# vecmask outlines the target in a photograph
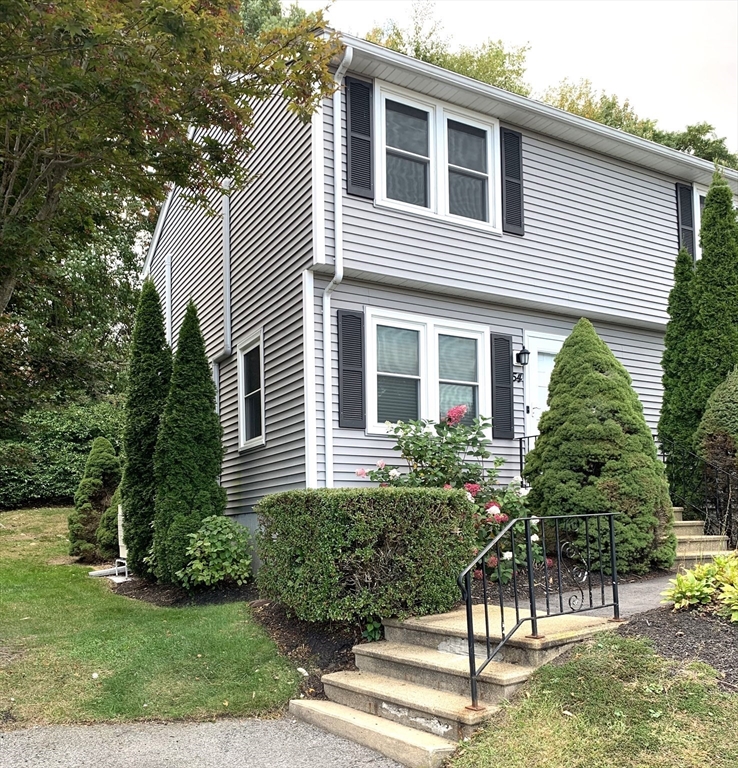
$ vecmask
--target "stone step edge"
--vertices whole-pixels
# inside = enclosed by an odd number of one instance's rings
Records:
[[[353,651],[359,667],[359,658],[365,656],[440,673],[470,679],[467,656],[437,651],[424,647],[381,641],[376,643],[370,643],[354,646]],[[482,681],[490,684],[511,685],[522,683],[529,679],[535,668],[492,661],[479,676]],[[416,653],[420,650],[422,659],[408,655],[408,650]],[[478,666],[485,660],[478,656]],[[459,663],[460,658],[466,663]]]
[[[296,699],[289,702],[289,711],[293,716],[320,728],[368,747],[410,768],[440,768],[445,760],[456,750],[458,744],[447,739],[329,701]]]
[[[368,696],[400,706],[415,710],[473,727],[484,722],[501,708],[496,705],[486,705],[483,711],[474,711],[466,708],[471,702],[469,697],[435,689],[430,689],[425,686],[365,671],[342,671],[323,675],[321,679],[324,686],[335,686],[351,692]],[[447,706],[439,706],[429,703],[428,693],[447,702]],[[400,684],[402,688],[402,693],[392,693],[391,688]],[[381,686],[385,686],[384,690],[377,690]]]
[[[691,553],[677,554],[676,561],[685,560],[706,561],[711,560],[716,556],[724,556],[731,550],[718,550],[716,551],[706,551],[699,553]]]
[[[723,542],[727,543],[728,537],[724,535],[714,535],[697,534],[693,535],[676,535],[677,542],[683,542],[688,543],[695,542],[712,543]]]

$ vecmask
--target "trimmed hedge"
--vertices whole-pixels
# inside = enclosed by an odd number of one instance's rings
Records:
[[[455,580],[471,560],[475,539],[472,517],[475,508],[463,491],[428,488],[301,489],[267,496],[255,508],[261,519],[257,542],[262,565],[256,577],[261,591],[289,608],[298,618],[309,621],[341,620],[364,623],[372,618],[431,614],[450,610],[461,597]]]

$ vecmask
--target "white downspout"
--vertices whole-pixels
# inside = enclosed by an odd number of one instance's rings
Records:
[[[333,186],[334,204],[334,276],[323,292],[322,303],[323,378],[324,382],[325,487],[331,488],[334,484],[333,455],[333,410],[331,294],[343,279],[343,252],[342,197],[343,186],[342,173],[342,130],[341,88],[344,76],[352,61],[353,47],[347,46],[335,74],[336,89],[333,95],[333,162],[334,182]]]
[[[223,183],[224,192],[221,199],[222,209],[222,242],[223,264],[223,314],[224,344],[223,348],[212,361],[214,382],[216,390],[216,410],[220,415],[220,364],[227,361],[231,357],[232,351],[231,286],[231,255],[230,232],[230,180],[226,179]]]

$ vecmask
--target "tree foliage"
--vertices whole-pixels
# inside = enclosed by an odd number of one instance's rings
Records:
[[[19,279],[43,264],[48,245],[59,222],[59,208],[64,191],[73,188],[92,192],[111,187],[123,196],[158,201],[169,184],[178,184],[195,200],[206,202],[207,192],[228,176],[237,188],[250,178],[243,160],[252,147],[248,136],[256,103],[280,91],[299,118],[307,119],[322,97],[332,91],[333,81],[328,66],[339,45],[333,36],[316,34],[322,18],[311,16],[289,28],[275,27],[251,40],[245,34],[237,5],[231,0],[133,0],[112,4],[104,0],[42,2],[38,0],[0,0],[0,171],[0,314],[4,311]]]
[[[85,468],[84,474],[76,492],[74,510],[70,513],[68,521],[70,548],[70,555],[78,557],[85,562],[93,562],[97,555],[97,532],[102,513],[111,505],[111,500],[120,481],[121,471],[120,462],[110,441],[103,437],[98,437],[93,443]]]
[[[96,533],[96,545],[99,556],[104,560],[113,560],[119,556],[118,515],[118,508],[121,503],[121,497],[120,486],[118,486],[110,501],[110,506],[102,513]]]
[[[160,582],[171,583],[177,582],[177,572],[185,568],[188,562],[189,535],[197,532],[206,517],[223,514],[227,497],[218,482],[223,454],[220,420],[215,410],[215,389],[194,303],[189,302],[181,328],[172,371],[171,384],[161,422],[154,458],[156,486],[153,549],[154,574]]]
[[[542,416],[539,425],[540,435],[526,460],[525,474],[532,484],[527,504],[538,515],[565,515],[614,512],[620,514],[615,521],[617,561],[623,572],[643,573],[653,568],[669,568],[674,561],[676,544],[672,529],[672,511],[663,467],[657,456],[654,440],[644,418],[641,404],[632,386],[629,374],[597,334],[591,323],[583,317],[577,324],[557,355],[549,386],[548,409]]]
[[[126,402],[124,435],[123,439],[126,461],[121,489],[124,511],[124,538],[128,553],[128,565],[137,574],[144,575],[148,573],[145,561],[153,541],[156,487],[154,465],[154,456],[161,417],[169,389],[172,365],[171,352],[167,343],[160,299],[152,280],[147,280],[143,285],[137,311],[130,354],[128,395]]]

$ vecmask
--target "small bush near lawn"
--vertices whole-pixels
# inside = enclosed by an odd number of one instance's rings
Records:
[[[229,581],[241,585],[249,579],[251,574],[251,541],[248,529],[234,520],[220,516],[212,516],[205,519],[199,530],[189,536],[190,545],[185,552],[190,562],[176,574],[181,584],[188,589],[199,586],[210,586]]]
[[[261,590],[293,611],[298,618],[309,621],[343,620],[365,623],[372,618],[430,614],[450,610],[461,597],[455,579],[468,563],[476,540],[472,518],[475,508],[463,491],[428,488],[346,488],[291,491],[267,496],[257,506],[261,524],[257,546],[263,563],[257,577]]]
[[[728,619],[732,622],[738,623],[738,552],[731,552],[724,555],[716,555],[712,561],[698,564],[693,568],[677,575],[675,579],[670,580],[672,586],[663,593],[667,600],[674,603],[674,610],[696,608],[715,613]]]

